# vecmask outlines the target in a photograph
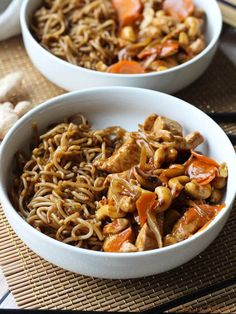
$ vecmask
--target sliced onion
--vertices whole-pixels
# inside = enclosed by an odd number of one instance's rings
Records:
[[[154,234],[158,244],[159,248],[163,247],[163,243],[161,231],[157,221],[157,219],[154,212],[147,211],[147,222],[151,230]]]

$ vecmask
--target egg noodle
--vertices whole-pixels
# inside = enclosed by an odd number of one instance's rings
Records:
[[[100,157],[109,157],[116,147],[118,147],[125,133],[123,129],[117,127],[109,128],[99,131],[91,131],[86,119],[82,116],[77,116],[72,119],[81,120],[80,124],[76,124],[71,122],[59,124],[46,133],[40,136],[40,142],[39,146],[33,149],[31,159],[26,162],[22,155],[17,157],[22,162],[18,169],[23,167],[23,173],[19,181],[14,183],[17,187],[17,191],[13,199],[22,216],[26,219],[27,222],[40,231],[60,241],[97,250],[101,249],[103,237],[100,228],[101,222],[97,221],[94,217],[96,205],[96,201],[101,199],[105,189],[104,182],[106,175],[105,173],[96,169],[91,162]]]
[[[91,69],[95,69],[98,62],[101,61],[106,64],[111,64],[118,49],[118,40],[116,36],[116,29],[115,14],[110,0],[45,0],[43,5],[35,14],[33,19],[32,28],[38,39],[42,44],[47,49],[57,56],[71,63],[76,64]]]

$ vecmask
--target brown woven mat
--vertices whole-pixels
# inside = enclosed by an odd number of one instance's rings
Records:
[[[160,305],[204,288],[232,278],[236,275],[236,208],[235,206],[230,218],[220,235],[208,249],[190,262],[172,271],[156,276],[132,280],[104,280],[86,277],[65,271],[43,260],[27,248],[15,234],[9,225],[1,209],[0,210],[0,263],[19,308],[93,310],[116,311],[140,311]],[[205,75],[189,87],[177,95],[206,111],[231,111],[236,109],[236,90],[234,85],[236,81],[236,72],[234,67],[221,51],[218,52],[213,63]],[[18,97],[30,99],[36,104],[63,92],[41,76],[32,65],[27,57],[20,38],[15,38],[0,44],[0,76],[19,69],[24,70],[25,78],[23,86]],[[234,285],[205,296],[168,311],[186,311],[207,313],[220,311],[227,313],[236,311],[235,287]],[[236,125],[222,125],[228,131],[236,131]]]

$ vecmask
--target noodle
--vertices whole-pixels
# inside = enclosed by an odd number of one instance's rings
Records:
[[[44,5],[35,13],[33,20],[32,28],[38,39],[46,49],[50,50],[55,55],[71,63],[76,64],[91,69],[96,69],[97,64],[100,60],[105,64],[111,64],[115,55],[118,53],[118,40],[116,37],[116,32],[115,13],[109,0],[55,0],[44,1]]]
[[[100,228],[101,222],[94,221],[95,207],[95,202],[101,198],[106,188],[104,185],[106,174],[96,169],[91,163],[98,155],[109,156],[118,142],[122,139],[119,135],[111,141],[109,138],[110,134],[109,130],[104,130],[98,137],[90,128],[83,116],[79,116],[82,122],[78,125],[72,123],[62,123],[56,126],[41,136],[39,146],[34,149],[30,160],[25,163],[18,187],[17,194],[18,200],[18,208],[21,214],[32,226],[58,240],[78,246],[83,248],[83,242],[92,237],[94,238],[93,242],[86,243],[86,247],[92,249],[99,246],[101,248],[101,242],[103,238]]]

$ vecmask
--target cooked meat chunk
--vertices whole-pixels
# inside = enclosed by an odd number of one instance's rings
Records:
[[[158,244],[154,234],[149,227],[147,223],[145,223],[141,229],[136,240],[136,242],[135,244],[137,248],[139,251],[143,251],[150,250],[158,248]]]
[[[103,235],[108,236],[112,234],[116,234],[119,233],[125,229],[129,226],[129,220],[125,218],[120,218],[116,219],[112,222],[104,226],[103,231]]]
[[[152,132],[156,135],[158,135],[159,131],[164,130],[166,130],[172,133],[172,135],[182,136],[183,134],[183,130],[181,125],[177,122],[173,120],[166,118],[167,117],[158,116],[154,123],[152,130]]]
[[[122,172],[129,169],[138,163],[140,158],[140,148],[137,144],[135,140],[133,138],[129,137],[119,149],[114,152],[112,156],[105,160],[100,159],[94,162],[94,165],[97,169],[106,171],[110,173],[117,173]]]
[[[128,252],[137,252],[137,247],[135,245],[128,241],[125,241],[121,246],[119,252],[127,253]]]

